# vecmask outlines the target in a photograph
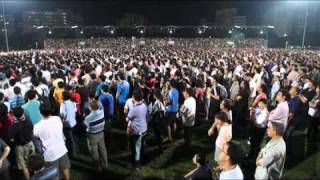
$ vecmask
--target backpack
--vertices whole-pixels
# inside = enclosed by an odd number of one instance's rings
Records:
[[[44,95],[44,91],[42,88],[42,95],[40,95],[36,90],[37,97],[38,95],[38,99],[41,105],[42,104],[47,104],[48,106],[48,104],[51,105],[52,105],[50,100],[49,97],[48,97]]]

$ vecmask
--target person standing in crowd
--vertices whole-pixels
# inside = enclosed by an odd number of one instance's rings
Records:
[[[196,101],[192,95],[193,95],[193,89],[191,88],[187,88],[183,91],[184,101],[184,102],[180,109],[180,112],[182,116],[182,120],[184,132],[184,137],[185,145],[188,147],[190,147],[192,139],[193,129],[193,128],[195,124],[196,108]]]
[[[255,108],[262,99],[267,99],[267,88],[265,84],[260,84],[260,85],[257,89],[258,95],[256,96],[252,105],[251,108]]]
[[[0,93],[0,104],[2,104],[6,106],[8,111],[10,111],[10,103],[6,100],[5,96],[1,91]]]
[[[50,179],[54,180],[59,179],[59,172],[57,168],[53,166],[45,168],[45,162],[44,157],[38,154],[35,154],[28,157],[27,165],[29,169],[30,172],[33,172],[33,177],[32,175],[31,179],[36,180],[41,180]]]
[[[60,107],[63,102],[63,98],[64,86],[64,82],[62,81],[63,82],[59,82],[57,87],[54,90],[54,91],[53,95],[56,102],[58,108],[60,108]]]
[[[63,122],[63,131],[66,138],[66,145],[69,153],[69,157],[72,158],[74,158],[76,154],[76,145],[74,140],[73,129],[76,125],[76,116],[77,108],[75,102],[71,101],[70,98],[70,92],[68,91],[64,91],[63,94],[63,102],[60,107],[60,116]]]
[[[275,98],[277,93],[280,89],[281,88],[281,84],[279,78],[281,78],[277,75],[274,75],[270,94],[270,99],[272,102]]]
[[[212,136],[214,133],[216,127],[219,131],[219,133],[215,143],[215,150],[214,159],[217,163],[218,162],[220,153],[221,153],[223,146],[226,142],[230,141],[232,137],[232,127],[231,122],[225,112],[220,112],[216,114],[214,123],[208,131],[208,136]]]
[[[111,123],[113,119],[114,111],[114,100],[113,96],[109,93],[109,89],[108,85],[104,84],[101,86],[102,92],[101,96],[100,94],[99,100],[103,107],[104,111],[104,115],[107,128],[106,134],[108,142],[111,140]]]
[[[25,102],[24,98],[21,94],[21,90],[17,85],[15,88],[14,86],[13,92],[14,90],[14,95],[9,101],[10,105],[10,109],[15,109],[13,108],[19,107],[25,104]]]
[[[147,122],[149,118],[148,115],[148,111],[147,107],[144,103],[142,97],[143,96],[141,91],[134,91],[133,96],[134,101],[134,105],[132,109],[129,113],[127,119],[128,119],[127,134],[129,134],[130,138],[131,159],[133,167],[137,170],[139,169],[140,162],[143,156],[144,150],[144,141],[147,130]]]
[[[286,153],[286,145],[282,137],[285,131],[284,125],[282,123],[274,122],[268,122],[267,129],[267,134],[270,139],[271,137],[271,139],[260,152],[256,160],[256,165],[257,167],[255,173],[255,179],[279,179],[281,178],[284,166]]]
[[[165,101],[166,107],[166,115],[167,125],[168,139],[169,141],[173,141],[173,136],[175,135],[177,127],[176,119],[177,113],[179,109],[179,93],[177,89],[176,90],[177,83],[175,80],[171,80],[170,83],[170,89],[168,95],[166,103]]]
[[[30,121],[31,119],[32,124],[35,125],[40,122],[40,121],[42,117],[40,111],[40,103],[37,99],[36,96],[36,91],[34,90],[29,90],[28,92],[27,90],[26,96],[28,100],[28,102],[21,107],[25,110],[24,111],[26,116]]]
[[[49,166],[53,166],[59,169],[59,175],[63,174],[63,179],[68,180],[70,179],[70,175],[69,171],[70,167],[70,161],[68,157],[68,151],[65,144],[63,132],[63,124],[61,118],[58,116],[51,116],[52,110],[51,105],[45,104],[41,104],[40,111],[43,117],[43,119],[38,123],[34,125],[34,136],[39,138],[42,144],[43,148],[43,154],[45,161]]]
[[[230,141],[225,143],[219,157],[219,167],[223,170],[221,171],[219,179],[222,180],[233,180],[231,179],[239,180],[243,180],[244,178],[242,171],[239,165],[244,160],[245,152],[242,146],[239,142],[232,140]]]
[[[288,92],[286,90],[282,89],[277,93],[276,100],[278,103],[277,108],[272,111],[271,111],[269,115],[268,120],[271,121],[279,122],[283,124],[285,129],[286,129],[288,124],[289,108],[287,100],[288,100],[290,96]]]
[[[196,168],[191,171],[184,176],[185,179],[190,180],[212,180],[212,172],[206,161],[206,157],[204,153],[197,153],[193,156],[192,161],[194,165],[195,163],[196,167]]]
[[[220,104],[220,108],[222,112],[225,112],[228,117],[228,118],[232,123],[233,118],[232,111],[232,101],[230,99],[227,99],[223,100]]]
[[[104,135],[105,121],[104,112],[102,108],[100,108],[99,101],[95,99],[91,100],[89,105],[90,113],[85,118],[84,123],[86,127],[87,137],[88,147],[93,159],[95,168],[99,171],[102,171],[103,169],[107,169],[108,165],[107,152],[104,139],[105,139]]]
[[[10,172],[10,168],[9,170],[10,165],[8,160],[7,159],[8,156],[10,152],[10,148],[6,143],[5,141],[0,138],[0,179],[6,180],[10,180],[11,179]]]
[[[163,103],[163,98],[160,90],[159,89],[155,89],[153,92],[153,94],[155,101],[152,105],[152,109],[150,113],[150,117],[154,131],[154,133],[158,146],[160,153],[162,153],[163,152],[161,136],[161,132],[165,129],[164,115],[165,111],[165,107]]]
[[[267,107],[267,100],[262,100],[258,103],[258,107],[252,110],[251,112],[251,116],[253,120],[253,125],[251,134],[250,139],[250,152],[248,157],[257,157],[258,154],[260,150],[260,146],[263,140],[265,134],[267,122],[267,120],[269,113]]]
[[[234,101],[235,101],[238,94],[239,94],[240,88],[239,80],[239,76],[235,75],[234,75],[232,80],[232,84],[229,91],[230,93],[230,99]]]
[[[28,180],[29,178],[30,180],[30,176],[27,166],[26,168],[27,157],[35,153],[35,147],[32,140],[33,138],[33,126],[31,121],[25,117],[24,110],[20,107],[18,107],[13,109],[14,120],[15,122],[10,128],[9,133],[9,137],[13,139],[13,142],[15,146],[15,155],[18,168],[18,169],[23,171],[24,178]]]
[[[122,121],[123,119],[124,106],[128,97],[129,92],[130,88],[130,87],[129,83],[125,80],[125,76],[123,72],[119,72],[117,75],[118,81],[120,81],[117,85],[116,99],[118,107],[118,120]]]

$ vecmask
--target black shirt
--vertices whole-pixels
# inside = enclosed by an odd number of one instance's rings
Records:
[[[15,144],[21,146],[22,146],[32,141],[33,133],[33,127],[32,123],[29,119],[25,119],[25,120],[14,123],[11,127],[9,131],[10,137],[10,138],[14,138]]]
[[[203,165],[199,167],[198,167],[196,171],[192,174],[191,179],[194,180],[208,180],[206,179],[211,180],[212,178],[212,174],[211,169],[207,166],[209,165]]]

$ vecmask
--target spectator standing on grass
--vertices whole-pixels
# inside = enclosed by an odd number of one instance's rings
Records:
[[[239,165],[243,161],[245,154],[245,152],[240,142],[234,141],[233,140],[228,142],[223,145],[223,148],[219,156],[219,167],[223,170],[221,171],[219,179],[222,180],[233,180],[231,179],[238,180],[243,180],[244,178],[242,171]]]
[[[206,157],[204,153],[197,153],[193,156],[192,160],[193,164],[195,164],[197,167],[188,173],[184,176],[184,179],[191,180],[212,180],[212,172],[206,161]]]
[[[38,137],[42,143],[43,147],[43,154],[45,162],[50,166],[53,166],[60,170],[58,174],[63,175],[63,179],[68,180],[70,179],[70,175],[69,171],[70,167],[70,162],[68,156],[68,151],[65,144],[63,132],[63,124],[61,118],[58,116],[51,116],[52,110],[50,105],[46,104],[42,104],[40,108],[41,113],[43,117],[41,121],[34,126],[34,136]]]
[[[26,168],[27,157],[35,153],[35,147],[32,140],[33,138],[33,126],[31,121],[25,117],[24,110],[20,107],[16,107],[18,108],[13,109],[14,120],[15,122],[10,128],[9,133],[10,139],[11,137],[15,146],[15,156],[18,168],[18,169],[23,171],[24,178],[28,180],[29,178],[30,180],[30,176],[27,166]]]
[[[173,135],[174,137],[177,127],[176,116],[179,109],[179,93],[177,89],[176,90],[177,84],[178,83],[174,80],[171,80],[170,83],[170,89],[168,95],[166,103],[165,101],[166,107],[166,116],[167,124],[168,140],[171,141],[173,140]]]
[[[282,89],[277,93],[276,100],[278,102],[277,106],[274,110],[270,112],[268,119],[269,121],[278,122],[283,124],[285,129],[286,129],[287,125],[288,125],[289,109],[288,103],[287,100],[288,100],[290,96],[287,90]]]
[[[133,166],[137,171],[139,168],[140,162],[144,152],[144,141],[147,130],[147,122],[149,118],[148,115],[148,110],[146,105],[143,101],[142,96],[142,92],[140,91],[134,91],[133,95],[134,103],[133,107],[130,111],[127,118],[128,120],[127,133],[129,136],[130,140],[131,160]]]
[[[40,111],[40,102],[37,100],[36,95],[36,91],[34,90],[29,90],[26,94],[27,99],[28,99],[27,103],[22,106],[24,110],[25,114],[31,121],[33,125],[39,123],[42,117]]]
[[[232,127],[231,122],[225,112],[220,112],[216,114],[214,123],[208,131],[208,136],[212,136],[214,133],[215,128],[217,128],[219,132],[218,131],[218,136],[215,143],[215,150],[214,159],[217,163],[218,162],[220,153],[221,153],[223,146],[226,142],[230,141],[232,137]]]
[[[90,152],[92,156],[94,162],[94,166],[98,171],[102,171],[102,170],[107,168],[108,166],[107,152],[105,144],[104,130],[105,126],[105,121],[104,112],[102,108],[100,108],[99,101],[95,99],[91,100],[90,99],[89,108],[90,112],[85,118],[84,123],[86,127],[88,146]]]
[[[268,122],[267,129],[267,134],[270,139],[271,137],[271,139],[260,152],[256,160],[256,165],[257,167],[255,173],[255,178],[258,179],[279,179],[281,178],[284,166],[286,154],[286,145],[282,137],[285,131],[284,126],[282,123],[274,122]]]

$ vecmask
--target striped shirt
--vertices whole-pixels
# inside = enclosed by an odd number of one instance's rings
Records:
[[[103,131],[104,129],[105,124],[104,115],[104,111],[101,109],[97,110],[92,112],[85,118],[84,123],[85,124],[87,133],[95,134]]]
[[[25,104],[25,101],[23,97],[21,96],[14,96],[14,97],[10,99],[9,104],[10,102],[10,108],[12,109],[16,107],[23,106],[21,105]]]

